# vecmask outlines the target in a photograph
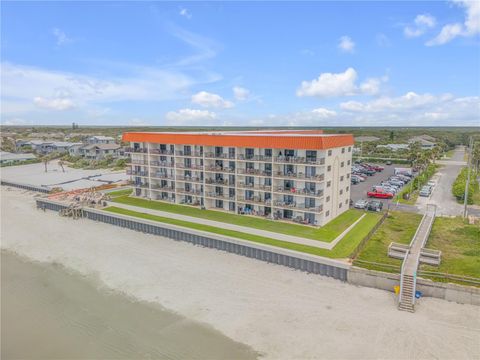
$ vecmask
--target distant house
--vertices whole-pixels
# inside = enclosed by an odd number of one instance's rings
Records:
[[[113,137],[103,136],[91,136],[87,138],[87,142],[90,144],[113,144],[115,143],[115,139]]]
[[[36,159],[35,155],[31,153],[13,153],[0,151],[0,164],[4,165],[5,164],[19,163],[24,161]]]
[[[357,136],[359,137],[355,137],[355,142],[372,142],[379,141],[380,139],[380,138],[373,136]]]
[[[100,160],[104,158],[109,155],[115,158],[122,155],[121,146],[117,144],[91,144],[80,147],[78,150],[79,155],[87,159],[94,160]]]
[[[409,148],[409,144],[388,144],[384,145],[377,145],[377,148],[386,148],[392,151],[406,150]]]
[[[68,152],[71,147],[75,145],[82,145],[81,143],[77,143],[54,141],[47,141],[39,140],[23,141],[24,140],[17,142],[17,148],[21,149],[27,146],[30,146],[32,150],[40,154],[48,154],[53,152],[57,152],[61,153]]]
[[[436,146],[436,143],[425,139],[424,136],[419,136],[411,138],[408,142],[411,144],[414,143],[420,143],[421,146],[423,150],[435,148],[434,147]]]

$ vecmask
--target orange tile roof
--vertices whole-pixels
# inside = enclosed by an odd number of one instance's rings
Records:
[[[207,146],[246,147],[288,149],[326,149],[345,146],[350,146],[354,144],[354,139],[352,134],[324,134],[318,130],[308,130],[272,131],[264,130],[266,131],[212,132],[127,132],[123,134],[122,141],[135,142],[143,142],[169,144],[202,145]]]

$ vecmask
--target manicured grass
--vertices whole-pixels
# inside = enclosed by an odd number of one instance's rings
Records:
[[[361,216],[363,212],[358,210],[350,209],[331,221],[326,226],[319,228],[309,226],[285,223],[281,222],[258,218],[251,216],[239,215],[210,210],[204,210],[193,207],[143,199],[127,196],[122,196],[112,199],[114,202],[167,212],[227,223],[279,233],[327,242],[331,242]]]
[[[232,237],[250,241],[279,247],[315,255],[323,256],[331,258],[347,258],[361,241],[375,225],[379,221],[380,215],[376,213],[369,213],[331,250],[321,249],[309,246],[274,239],[212,226],[195,223],[143,213],[112,206],[104,209],[106,211],[159,222],[175,225]]]
[[[392,211],[368,242],[357,258],[359,260],[391,265],[401,267],[402,261],[388,256],[388,247],[391,242],[406,244],[410,243],[421,220],[422,215],[404,212]],[[357,266],[375,270],[390,271],[388,267],[383,267],[370,264],[363,264],[359,262],[354,264]]]
[[[427,248],[440,250],[442,251],[440,267],[424,265],[421,265],[421,270],[446,273],[450,274],[480,278],[480,225],[470,225],[458,216],[457,218],[436,218],[427,244]]]
[[[124,196],[128,196],[132,194],[133,189],[131,188],[127,188],[129,189],[125,189],[108,192],[106,194],[113,198]]]

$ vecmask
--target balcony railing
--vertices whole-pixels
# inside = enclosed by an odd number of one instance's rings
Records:
[[[125,152],[128,153],[147,153],[147,148],[133,148],[129,147],[125,149]]]
[[[235,169],[233,168],[224,168],[216,166],[206,166],[205,169],[205,171],[210,172],[227,173],[234,173],[235,171]]]
[[[312,175],[307,175],[301,172],[297,173],[290,172],[286,173],[280,171],[275,173],[274,177],[277,178],[291,178],[304,179],[316,181],[323,181],[324,179],[324,174]]]
[[[176,151],[175,156],[188,157],[203,157],[203,153],[194,151],[188,152],[180,151]]]
[[[235,182],[229,182],[227,179],[223,180],[208,178],[206,179],[205,180],[205,184],[210,185],[230,186],[235,186]]]
[[[154,149],[150,149],[150,154],[159,155],[174,155],[174,152],[169,150]]]
[[[231,196],[227,194],[223,194],[214,192],[207,192],[205,196],[208,197],[212,198],[216,198],[233,201],[235,200],[235,196],[233,195]]]
[[[152,185],[151,189],[153,190],[167,192],[175,192],[175,188],[171,186],[170,186]]]
[[[175,178],[174,176],[162,173],[152,173],[151,176],[151,178],[165,179],[169,179],[174,180]]]
[[[239,182],[237,186],[238,188],[247,189],[257,190],[264,191],[270,191],[272,190],[272,186],[267,185],[255,184],[247,184],[243,182]]]
[[[201,190],[193,189],[188,190],[180,188],[177,188],[176,191],[178,193],[190,195],[202,195],[202,191]]]
[[[237,201],[242,202],[259,204],[265,206],[271,206],[272,200],[270,199],[266,199],[263,197],[258,196],[254,196],[249,198],[247,198],[243,196],[238,196],[237,199]]]
[[[290,202],[278,201],[274,201],[273,206],[279,208],[288,209],[301,211],[306,212],[319,212],[323,211],[323,206],[311,206],[307,205],[307,207],[304,203]]]
[[[150,166],[161,167],[174,167],[174,163],[173,162],[161,161],[151,161],[150,164]]]
[[[133,160],[129,159],[127,164],[133,166],[141,166],[148,165],[148,162],[143,160]]]
[[[148,171],[140,171],[132,170],[128,170],[126,171],[127,175],[146,176],[148,176]]]
[[[237,171],[238,174],[250,175],[255,176],[263,176],[268,177],[272,175],[271,171],[266,171],[258,169],[252,169],[238,168]]]
[[[192,182],[202,183],[204,181],[199,177],[193,177],[177,175],[176,179],[177,181]]]
[[[323,195],[323,190],[319,190],[315,191],[305,188],[289,188],[279,187],[274,190],[274,192],[278,193],[282,193],[292,195],[302,196],[313,197],[322,197]]]
[[[217,153],[216,153],[209,152],[205,153],[205,158],[223,159],[235,159],[235,155],[234,154],[222,153],[217,154]]]
[[[257,155],[252,155],[248,156],[244,154],[239,154],[238,156],[237,154],[237,159],[243,161],[251,161],[270,162],[272,161],[272,157],[271,156]]]
[[[304,157],[288,156],[278,156],[274,158],[274,162],[277,163],[300,164],[311,165],[324,165],[325,163],[325,158],[308,158]]]
[[[187,165],[179,163],[177,163],[176,167],[180,169],[187,169],[202,170],[204,166],[200,165],[193,164]]]

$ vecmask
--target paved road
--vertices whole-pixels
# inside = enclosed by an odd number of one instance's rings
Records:
[[[458,147],[455,151],[450,161],[442,161],[443,165],[432,179],[437,182],[433,192],[429,198],[423,197],[419,197],[416,203],[416,205],[421,212],[424,212],[425,208],[428,203],[437,205],[437,215],[459,216],[463,214],[463,204],[458,204],[451,192],[452,185],[464,165],[461,165],[465,152],[465,147]],[[469,213],[474,214],[479,213],[478,209],[469,208]]]

